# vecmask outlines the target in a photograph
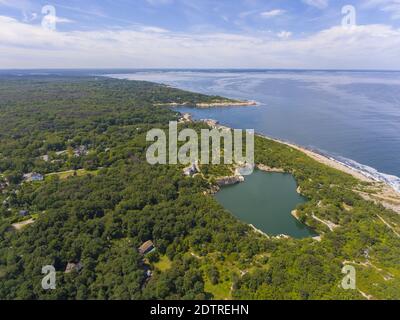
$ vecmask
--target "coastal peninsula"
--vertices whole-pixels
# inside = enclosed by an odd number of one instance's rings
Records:
[[[158,106],[184,107],[192,107],[204,109],[208,108],[223,107],[238,107],[253,106],[257,106],[257,102],[255,101],[247,101],[228,99],[218,99],[208,102],[199,102],[195,103],[191,102],[173,102],[169,103],[155,104]]]

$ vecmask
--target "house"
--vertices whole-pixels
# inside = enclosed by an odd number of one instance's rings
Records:
[[[139,253],[143,255],[144,255],[150,252],[154,249],[155,249],[154,243],[150,240],[149,240],[145,242],[138,248]]]
[[[61,151],[57,151],[56,154],[58,156],[65,154],[69,151],[67,150],[63,150]]]
[[[29,215],[29,211],[25,210],[21,210],[19,213],[19,216],[24,217],[28,216]]]
[[[69,262],[66,267],[65,272],[66,273],[70,273],[74,271],[79,272],[82,270],[83,266],[81,262],[76,263],[70,262]]]
[[[42,181],[44,180],[44,176],[41,174],[33,172],[33,173],[24,174],[23,177],[25,181],[29,182],[38,181]]]
[[[6,189],[7,187],[7,183],[3,182],[0,182],[0,191],[2,191]]]
[[[194,163],[190,166],[184,169],[183,172],[185,176],[189,176],[189,177],[199,172],[197,163],[196,162]]]
[[[5,207],[8,203],[10,199],[10,196],[9,196],[4,200],[3,201],[3,205],[5,205]]]
[[[180,121],[181,122],[187,122],[189,123],[193,122],[192,117],[192,115],[188,113],[184,113],[181,118]]]
[[[215,120],[211,119],[202,119],[201,121],[205,123],[212,128],[216,128],[218,126],[219,122]]]
[[[74,149],[74,156],[76,157],[85,156],[89,153],[86,146],[82,145],[78,147],[79,148]]]

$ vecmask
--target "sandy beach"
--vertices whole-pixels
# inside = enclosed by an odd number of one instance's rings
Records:
[[[318,153],[297,145],[280,140],[268,137],[264,135],[257,135],[263,138],[269,139],[279,143],[284,144],[302,152],[306,154],[310,157],[319,162],[341,171],[345,172],[362,181],[369,182],[377,182],[377,180],[373,180],[372,178],[368,177],[359,171],[355,169],[345,165],[334,159],[325,156]]]

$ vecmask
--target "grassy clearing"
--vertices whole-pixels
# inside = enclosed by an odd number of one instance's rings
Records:
[[[4,277],[6,274],[6,268],[4,267],[0,267],[0,279]]]
[[[221,282],[215,285],[212,284],[210,280],[207,277],[205,280],[205,284],[204,288],[205,292],[211,293],[213,296],[215,300],[231,300],[232,298],[231,293],[230,295],[232,283],[233,282],[229,281]]]
[[[90,171],[83,169],[80,169],[76,170],[72,170],[60,172],[52,173],[46,175],[46,179],[49,179],[50,177],[57,176],[62,180],[64,180],[72,176],[82,176],[90,174],[93,175],[97,175],[99,171],[99,170]]]
[[[222,257],[221,253],[211,253],[201,259],[202,263],[201,268],[205,282],[205,292],[211,293],[214,297],[214,299],[221,300],[232,300],[232,289],[235,278],[239,278],[248,273],[251,273],[258,268],[268,269],[268,265],[264,260],[271,255],[267,253],[258,256],[252,261],[244,263],[237,254],[225,255]],[[213,284],[208,271],[211,268],[216,268],[218,271],[218,282]]]
[[[170,269],[172,265],[172,263],[169,258],[165,255],[164,255],[162,256],[161,256],[159,261],[153,265],[155,266],[154,267],[160,271],[163,272]]]

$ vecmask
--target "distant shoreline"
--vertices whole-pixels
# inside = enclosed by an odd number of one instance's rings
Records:
[[[192,106],[196,108],[202,109],[220,107],[239,107],[252,106],[256,106],[259,104],[255,101],[252,101],[238,100],[236,101],[218,101],[207,103],[192,103],[188,102],[178,103],[176,102],[168,103],[154,104],[157,106],[183,107],[188,107]]]

